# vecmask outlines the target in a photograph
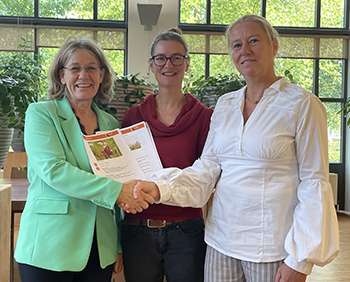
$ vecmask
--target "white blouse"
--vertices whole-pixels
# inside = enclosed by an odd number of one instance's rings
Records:
[[[212,117],[209,133],[202,156],[190,167],[183,170],[170,168],[157,172],[154,179],[159,187],[161,195],[160,202],[172,205],[200,207],[204,205],[215,188],[213,203],[206,221],[205,241],[209,245],[225,255],[243,260],[255,262],[270,262],[284,259],[285,263],[293,269],[307,274],[311,272],[313,264],[323,265],[331,261],[339,251],[339,238],[337,221],[328,174],[327,122],[325,109],[318,98],[284,79],[279,79],[268,88],[245,124],[243,118],[243,111],[245,87],[237,91],[226,94],[219,99]]]

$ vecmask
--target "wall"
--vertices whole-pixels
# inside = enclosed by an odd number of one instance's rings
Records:
[[[128,63],[127,67],[128,73],[139,73],[143,76],[146,76],[148,72],[148,65],[147,61],[149,57],[149,51],[152,40],[158,33],[178,25],[178,0],[151,0],[147,1],[129,0],[128,10],[129,8],[128,29]],[[162,7],[157,25],[153,27],[151,31],[145,31],[144,28],[140,23],[137,7],[137,3],[148,4],[162,4]]]

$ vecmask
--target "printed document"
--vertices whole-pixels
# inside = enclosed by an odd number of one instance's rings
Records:
[[[105,176],[123,183],[135,179],[140,179],[147,180],[152,175],[154,171],[161,169],[162,165],[150,130],[146,122],[140,122],[129,127],[101,132],[91,135],[84,135],[83,139],[93,172],[97,175]]]

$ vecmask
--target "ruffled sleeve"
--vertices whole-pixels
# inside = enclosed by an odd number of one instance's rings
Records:
[[[310,273],[314,264],[322,266],[333,260],[339,251],[339,235],[337,218],[333,200],[332,191],[329,181],[328,160],[328,145],[326,112],[322,104],[316,96],[311,95],[307,95],[300,108],[296,136],[296,151],[299,168],[299,174],[300,182],[297,188],[297,197],[298,201],[294,212],[292,225],[287,235],[285,242],[285,248],[288,254],[285,263],[292,268],[298,271],[306,274]]]

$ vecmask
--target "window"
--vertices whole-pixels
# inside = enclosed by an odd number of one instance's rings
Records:
[[[273,26],[282,26],[305,27],[315,27],[315,18],[316,0],[297,0],[293,1],[277,0],[268,0],[266,4],[266,17]],[[294,12],[298,10],[298,13]]]
[[[344,71],[347,57],[346,48],[347,42],[345,38],[337,37],[315,36],[280,36],[280,48],[276,64],[277,72],[282,75],[284,70],[289,70],[292,74],[295,82],[316,95],[324,102],[328,115],[329,156],[330,162],[337,163],[342,162],[341,148],[342,124],[342,118],[340,113],[342,105],[345,101],[344,83],[345,77]]]

